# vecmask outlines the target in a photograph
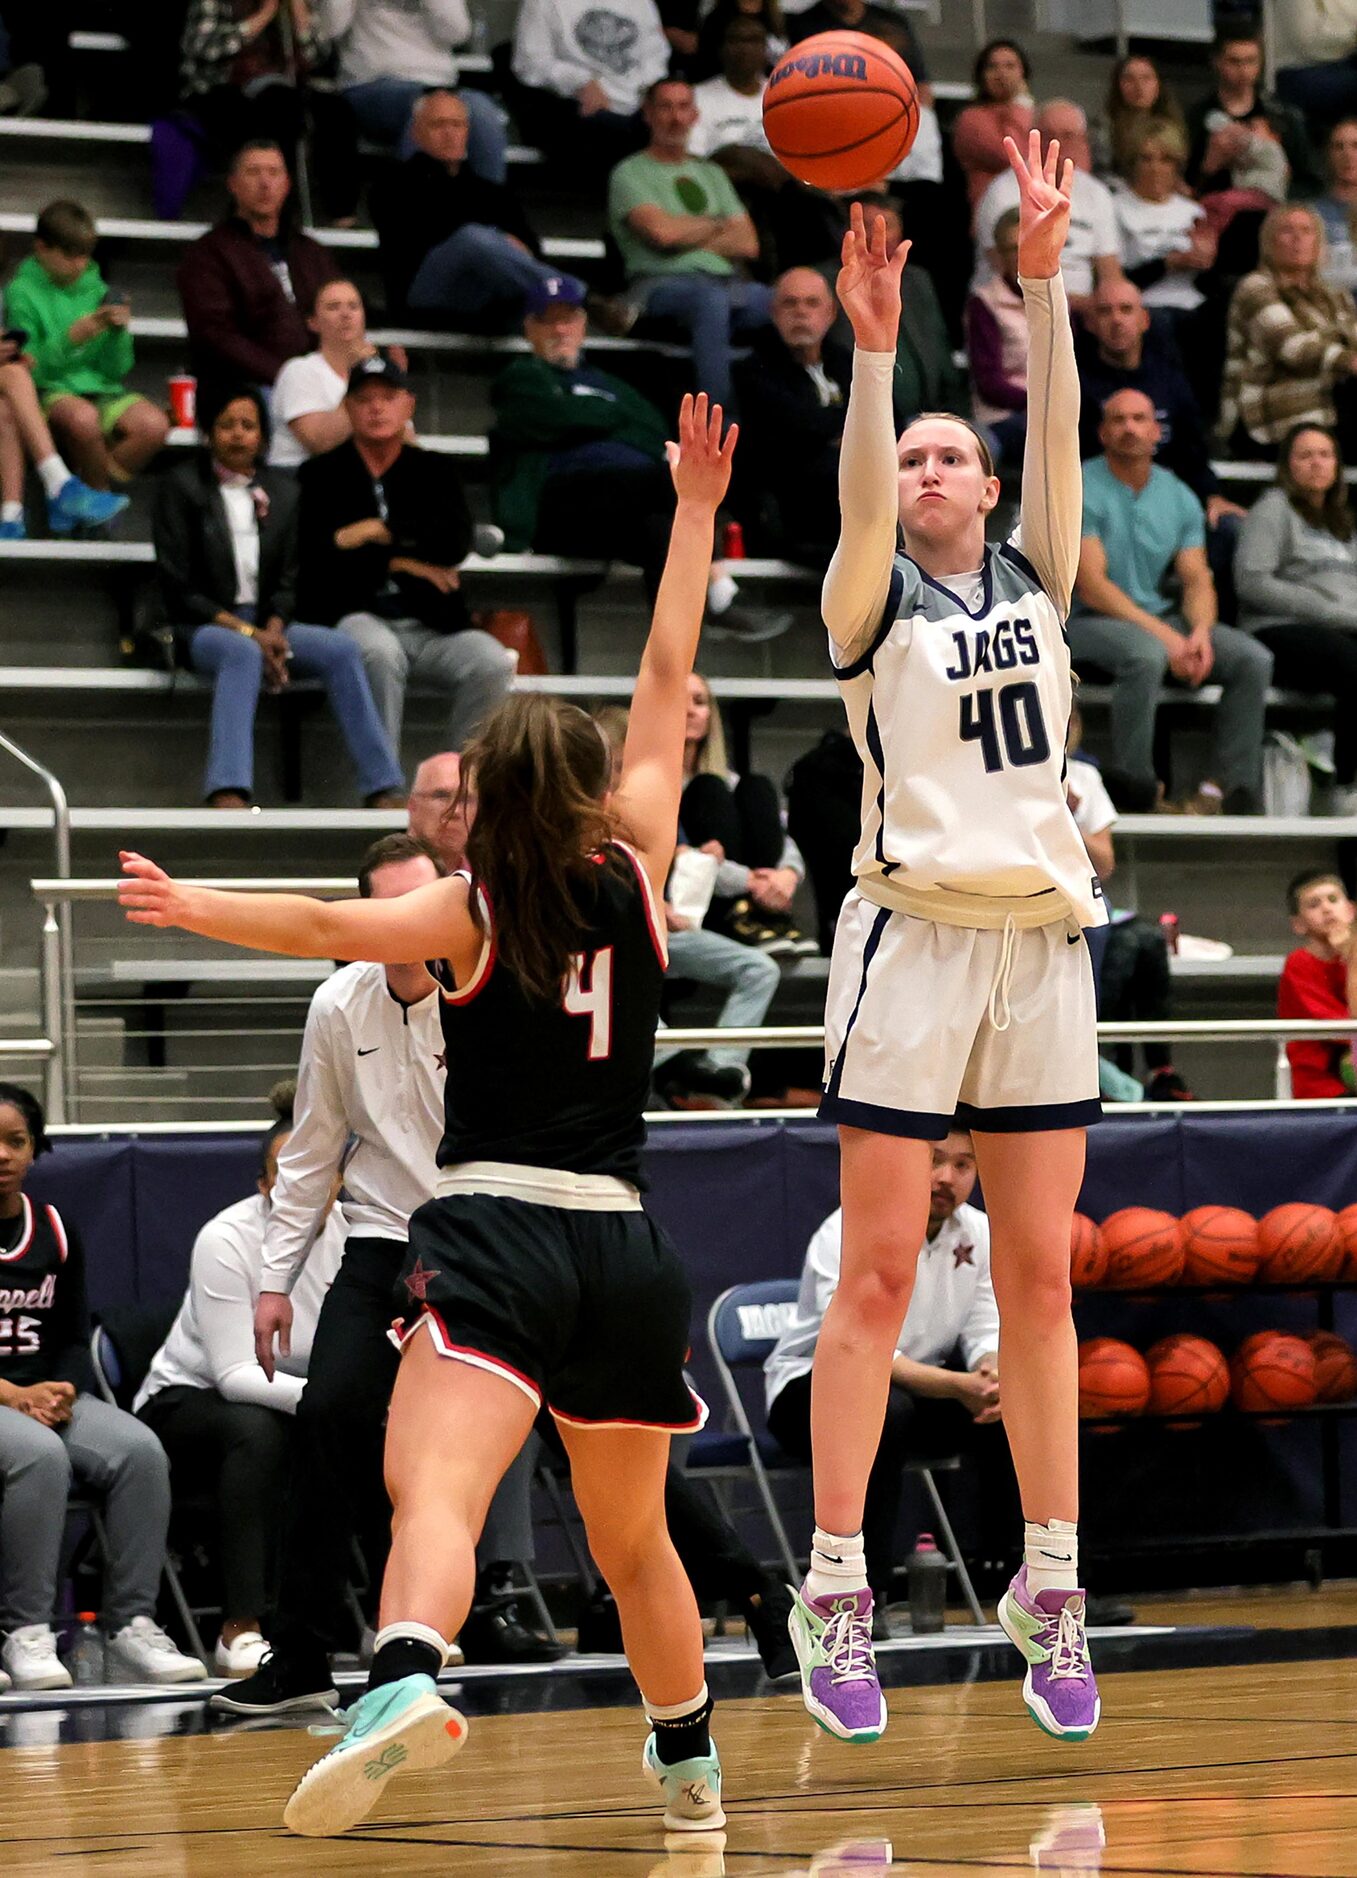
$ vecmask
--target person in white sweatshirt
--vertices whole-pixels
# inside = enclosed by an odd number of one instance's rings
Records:
[[[647,142],[648,134],[639,112],[649,86],[668,72],[670,52],[656,0],[544,0],[523,0],[515,31],[511,70],[516,83],[510,102],[525,136],[551,153],[566,156],[577,172],[607,170]]]

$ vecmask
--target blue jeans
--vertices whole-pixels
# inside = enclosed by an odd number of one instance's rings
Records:
[[[724,988],[727,994],[717,1021],[718,1027],[753,1028],[761,1025],[781,979],[778,965],[762,951],[705,928],[672,931],[668,936],[669,963],[666,975]],[[749,1049],[717,1047],[703,1053],[705,1062],[717,1067],[744,1067],[748,1064]],[[677,1053],[660,1045],[654,1057],[657,1065]]]
[[[535,282],[561,276],[561,272],[517,247],[502,230],[484,224],[467,224],[426,253],[406,295],[412,310],[437,310],[456,318],[479,322],[492,317],[504,317],[506,324],[515,325],[521,320],[526,293]]]
[[[420,98],[435,87],[414,80],[386,77],[346,88],[344,94],[355,114],[362,134],[372,141],[394,147],[402,159],[412,154],[415,148],[410,126],[413,111]],[[469,116],[468,164],[472,171],[486,181],[502,185],[506,179],[508,116],[487,92],[468,87],[456,91]]]
[[[730,409],[731,338],[769,323],[773,289],[765,285],[730,277],[721,279],[703,272],[677,275],[640,277],[631,284],[630,292],[646,314],[675,319],[687,329],[692,347],[696,388]]]
[[[404,787],[401,766],[375,707],[358,648],[346,636],[330,628],[293,623],[286,634],[294,655],[289,669],[295,678],[320,678],[354,764],[361,797]],[[253,778],[253,736],[255,715],[263,674],[263,656],[257,641],[225,627],[209,624],[192,629],[188,656],[195,670],[214,675],[209,754],[202,788],[205,799],[221,789],[251,793]]]

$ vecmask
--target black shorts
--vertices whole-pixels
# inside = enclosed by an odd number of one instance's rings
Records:
[[[408,1252],[397,1287],[396,1338],[402,1345],[426,1322],[440,1354],[502,1375],[565,1424],[657,1428],[688,1434],[703,1425],[707,1410],[686,1384],[683,1369],[688,1350],[692,1295],[678,1255],[657,1225],[642,1211],[593,1211],[546,1205],[486,1194],[460,1193],[428,1201],[411,1218]]]

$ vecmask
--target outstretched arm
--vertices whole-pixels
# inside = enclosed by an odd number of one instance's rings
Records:
[[[679,414],[679,443],[666,445],[677,498],[667,557],[632,699],[621,781],[613,802],[618,823],[636,845],[657,893],[661,895],[676,843],[689,677],[693,668],[705,608],[712,553],[715,514],[727,491],[738,427],[732,425],[722,442],[723,411],[701,395],[684,397]]]

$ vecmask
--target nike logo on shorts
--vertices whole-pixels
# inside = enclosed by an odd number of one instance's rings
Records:
[[[360,1058],[377,1052],[381,1046],[374,1046],[366,1049],[360,1047],[356,1053]]]

